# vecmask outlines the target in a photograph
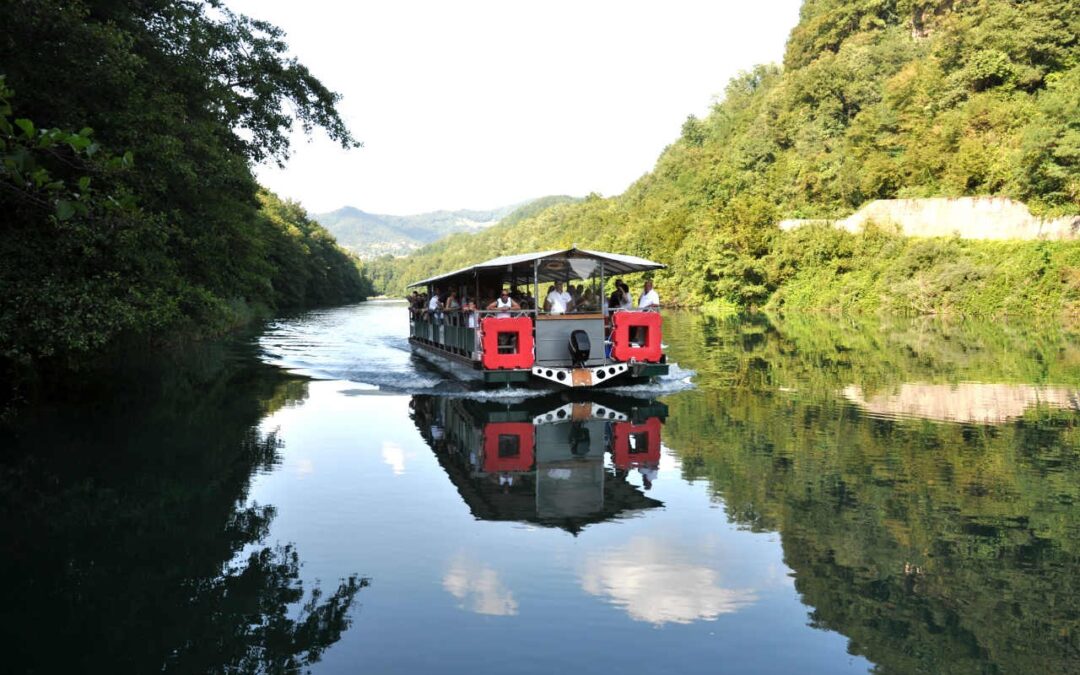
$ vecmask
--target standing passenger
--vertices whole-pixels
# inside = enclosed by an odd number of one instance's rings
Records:
[[[492,310],[520,310],[520,305],[510,297],[509,291],[503,289],[498,299],[488,305],[487,309]],[[496,315],[497,318],[510,318],[511,314],[507,311],[503,311]]]
[[[562,282],[555,282],[545,301],[545,310],[554,315],[563,314],[572,309],[573,302],[570,294],[562,290]]]
[[[638,304],[638,309],[646,309],[659,310],[660,306],[660,300],[657,292],[654,288],[651,279],[644,282],[644,289]]]

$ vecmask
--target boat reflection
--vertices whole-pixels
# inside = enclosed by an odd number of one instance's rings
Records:
[[[591,393],[586,400],[564,394],[512,402],[420,395],[413,397],[411,405],[414,422],[476,518],[497,521],[520,521],[564,529],[575,534],[589,524],[622,517],[662,505],[628,480],[631,470],[640,473],[642,486],[647,491],[656,477],[660,459],[660,429],[667,415],[667,405],[654,401]]]

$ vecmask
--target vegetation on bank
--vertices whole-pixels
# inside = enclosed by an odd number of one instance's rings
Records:
[[[765,262],[776,287],[766,305],[773,309],[799,309],[977,316],[1027,315],[1045,317],[1080,314],[1080,242],[980,241],[955,238],[908,238],[873,228],[856,235],[824,225],[813,225],[779,236]]]
[[[356,263],[299,207],[260,190],[251,171],[256,162],[285,160],[289,149],[288,135],[295,121],[308,130],[320,127],[345,147],[357,146],[335,108],[338,97],[287,54],[282,32],[272,25],[233,14],[213,0],[96,1],[18,0],[6,4],[0,40],[0,208],[4,215],[0,245],[0,372],[29,374],[44,368],[77,367],[97,352],[121,340],[158,341],[180,335],[211,335],[273,310],[360,300],[371,290]]]
[[[463,266],[496,251],[508,253],[578,244],[640,255],[670,264],[657,282],[666,298],[694,304],[719,303],[742,307],[774,305],[830,308],[976,311],[993,315],[1016,311],[1058,312],[1075,302],[1076,244],[904,243],[912,275],[926,278],[919,298],[907,303],[888,282],[901,272],[844,267],[873,262],[871,250],[885,251],[879,231],[863,236],[835,235],[820,228],[788,234],[775,227],[782,218],[840,218],[872,199],[933,196],[1002,195],[1023,201],[1042,216],[1080,211],[1080,5],[1070,0],[1011,2],[984,0],[806,0],[788,43],[783,67],[760,66],[730,81],[723,98],[704,119],[688,118],[678,139],[660,156],[654,169],[619,196],[556,207],[514,225],[498,226],[471,238],[429,246],[380,275],[388,292],[399,292],[403,279]],[[995,288],[1008,282],[1030,285],[1024,300]],[[1040,276],[1017,276],[1010,271],[1039,270],[1030,258],[1049,256]],[[822,300],[799,290],[811,281],[824,284]],[[818,259],[799,260],[798,248],[808,246],[819,251]],[[988,275],[981,267],[994,258],[1007,271]],[[974,299],[978,287],[991,289],[987,297]],[[866,252],[862,258],[844,253],[848,247]],[[1036,292],[1053,286],[1050,298]]]

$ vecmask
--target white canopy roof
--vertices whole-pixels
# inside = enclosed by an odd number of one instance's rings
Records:
[[[598,275],[602,264],[605,276],[611,276],[660,269],[665,265],[634,256],[574,248],[501,256],[475,265],[414,282],[408,287],[423,286],[457,277],[473,278],[480,273],[502,272],[504,277],[533,280],[534,268],[538,280],[544,282],[572,279],[586,279]]]

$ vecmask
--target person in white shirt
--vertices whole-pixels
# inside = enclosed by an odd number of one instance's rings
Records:
[[[488,305],[488,310],[520,310],[520,305],[511,298],[508,290],[504,289],[501,292],[500,297]],[[503,311],[496,315],[497,318],[510,318],[511,314],[507,311]]]
[[[660,309],[660,302],[658,292],[654,289],[651,279],[644,282],[644,290],[639,299],[638,308],[643,309],[651,308],[656,309]]]
[[[563,314],[572,309],[573,303],[571,295],[563,290],[561,282],[555,282],[545,301],[545,310],[552,314]]]
[[[511,314],[509,310],[520,310],[520,305],[510,297],[508,290],[503,289],[499,297],[487,306],[487,310],[508,310],[497,313],[495,318],[510,318]],[[498,335],[498,345],[500,353],[516,353],[517,349],[517,334],[505,333],[500,332]]]

